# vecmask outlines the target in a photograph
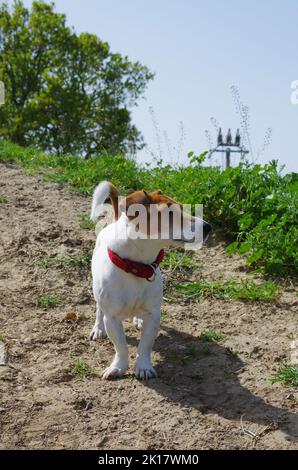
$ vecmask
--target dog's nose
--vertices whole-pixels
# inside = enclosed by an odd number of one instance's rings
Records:
[[[203,235],[204,241],[206,241],[210,232],[212,229],[211,223],[210,225],[209,223],[204,221],[203,224]]]

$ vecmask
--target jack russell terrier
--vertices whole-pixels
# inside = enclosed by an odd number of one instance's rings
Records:
[[[135,192],[124,198],[120,197],[116,188],[111,183],[104,181],[97,186],[93,195],[91,219],[95,222],[102,211],[105,202],[110,201],[114,212],[114,222],[107,226],[98,234],[92,260],[93,291],[97,306],[95,324],[90,335],[90,340],[99,340],[108,336],[115,348],[115,355],[110,366],[105,369],[102,375],[103,379],[111,379],[123,376],[128,367],[128,349],[122,323],[124,319],[134,318],[134,324],[142,329],[141,339],[138,346],[135,371],[137,379],[146,380],[157,376],[151,362],[151,351],[160,326],[160,312],[163,294],[163,284],[159,265],[163,257],[163,248],[171,245],[179,247],[198,239],[202,242],[206,240],[211,229],[211,225],[201,219],[184,212],[182,206],[158,190],[149,194],[144,190]]]

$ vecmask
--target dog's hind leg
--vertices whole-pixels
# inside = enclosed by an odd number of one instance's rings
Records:
[[[158,333],[160,322],[160,312],[158,311],[147,315],[144,319],[143,323],[141,339],[137,351],[137,356],[136,367],[135,371],[138,379],[145,380],[156,377],[157,375],[155,370],[152,366],[151,359],[151,353],[154,343],[156,337]]]
[[[114,346],[115,350],[115,355],[113,360],[110,366],[104,370],[102,377],[106,380],[123,376],[128,367],[128,349],[124,332],[122,322],[117,318],[108,316],[104,316],[104,322],[109,339],[111,340]]]
[[[94,341],[103,339],[107,337],[107,335],[104,323],[102,310],[101,312],[98,302],[97,304],[96,315],[96,320],[94,326],[91,331],[89,338]]]

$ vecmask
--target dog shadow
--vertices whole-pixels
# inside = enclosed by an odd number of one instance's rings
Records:
[[[143,382],[146,387],[153,389],[159,394],[179,404],[183,407],[192,407],[199,410],[202,414],[214,413],[228,420],[240,421],[242,416],[244,421],[279,429],[284,432],[290,441],[298,441],[298,415],[285,409],[279,408],[265,402],[262,398],[255,395],[241,384],[238,377],[245,364],[240,358],[228,349],[217,343],[206,343],[191,335],[163,326],[160,334],[155,343],[154,350],[159,356],[156,367],[159,378]]]

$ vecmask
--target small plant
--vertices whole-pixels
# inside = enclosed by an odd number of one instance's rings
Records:
[[[201,350],[201,352],[205,355],[210,355],[212,353],[210,347],[206,346],[204,346]]]
[[[41,295],[34,298],[37,306],[41,308],[46,309],[57,306],[58,305],[61,303],[62,299],[61,297],[49,295]]]
[[[4,338],[3,334],[0,333],[0,341],[3,342],[4,342]]]
[[[9,203],[8,202],[8,200],[5,196],[1,196],[0,194],[0,203],[5,204]]]
[[[95,228],[95,223],[92,221],[90,219],[88,214],[80,213],[82,214],[78,214],[77,217],[78,218],[80,227],[85,230],[94,230]]]
[[[224,335],[220,332],[215,330],[210,329],[206,329],[208,330],[205,330],[201,333],[200,338],[201,340],[209,342],[219,342],[224,339]]]
[[[271,379],[271,382],[274,383],[280,382],[284,384],[285,386],[289,386],[298,387],[298,366],[294,365],[283,364]]]
[[[87,365],[83,359],[80,358],[76,360],[74,367],[74,371],[75,375],[82,379],[94,375],[94,371],[91,367]]]
[[[187,363],[193,359],[198,356],[199,351],[198,349],[195,345],[191,345],[186,349],[185,353],[181,359],[182,364],[186,364]]]
[[[165,319],[168,315],[169,313],[169,311],[165,308],[161,308],[161,313],[160,311],[161,316],[161,320]]]

